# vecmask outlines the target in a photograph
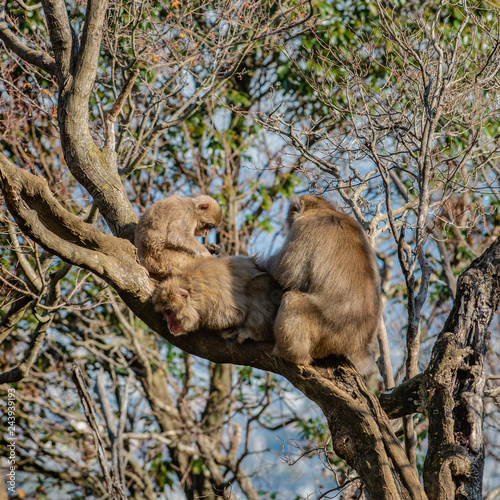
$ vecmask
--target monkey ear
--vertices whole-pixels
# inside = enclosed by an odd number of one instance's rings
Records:
[[[293,199],[290,205],[290,212],[295,212],[299,213],[303,211],[304,209],[304,204],[302,199],[300,198],[296,198],[294,199]]]
[[[177,293],[181,298],[186,299],[190,296],[190,292],[182,288],[179,288],[177,292]]]
[[[291,226],[296,216],[300,214],[304,211],[305,206],[302,199],[300,198],[296,198],[291,201],[287,217],[287,222],[288,226]]]
[[[208,203],[206,204],[200,204],[196,207],[201,211],[207,211],[209,209],[209,205]]]

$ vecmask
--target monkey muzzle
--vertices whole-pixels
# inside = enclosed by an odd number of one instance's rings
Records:
[[[196,230],[195,232],[195,236],[207,236],[211,230],[218,227],[212,224],[206,224]]]
[[[168,329],[173,335],[178,336],[188,333],[184,331],[177,319],[176,315],[172,310],[168,309],[164,309],[163,314],[167,322]]]

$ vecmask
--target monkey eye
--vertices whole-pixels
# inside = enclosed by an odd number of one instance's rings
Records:
[[[189,291],[185,290],[186,289],[179,288],[177,292],[177,293],[181,298],[186,299],[188,298],[190,294]]]
[[[210,230],[215,228],[216,226],[213,224],[207,223],[209,224],[205,224],[202,228],[203,230],[207,229],[205,230]]]

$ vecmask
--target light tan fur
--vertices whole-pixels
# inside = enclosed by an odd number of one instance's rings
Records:
[[[363,229],[354,219],[338,211],[323,198],[307,195],[294,200],[290,207],[287,220],[288,234],[282,248],[262,265],[278,282],[285,290],[275,323],[274,329],[276,340],[274,354],[298,364],[309,364],[314,359],[322,358],[332,354],[349,356],[358,366],[362,366],[370,355],[370,348],[379,324],[380,299],[378,270],[374,253]]]
[[[251,257],[235,256],[216,259],[202,258],[194,260],[183,267],[182,272],[171,275],[159,285],[153,297],[155,311],[163,313],[168,323],[170,331],[175,335],[181,335],[204,328],[219,331],[225,337],[237,337],[240,343],[248,338],[258,341],[273,340],[272,326],[280,301],[282,292],[275,280],[267,273],[259,269]]]
[[[195,236],[205,236],[211,229],[219,226],[222,218],[220,206],[213,198],[203,195],[193,198],[172,195],[154,204],[148,208],[139,221],[135,235],[135,244],[138,250],[138,256],[142,264],[148,271],[152,278],[160,280],[177,271],[195,258],[208,256],[221,250],[219,246],[213,244],[205,246],[197,240]]]

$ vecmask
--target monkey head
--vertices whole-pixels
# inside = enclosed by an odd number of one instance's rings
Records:
[[[200,317],[192,303],[192,298],[191,294],[192,290],[191,284],[186,281],[182,276],[176,275],[172,275],[162,282],[156,290],[153,296],[153,302],[155,311],[163,314],[168,326],[170,332],[176,336],[184,335],[191,331],[199,330],[200,322]]]
[[[207,236],[210,230],[220,226],[222,219],[222,213],[219,204],[212,198],[206,195],[202,195],[194,199],[195,210],[196,212],[197,224],[195,230],[195,236]]]
[[[335,210],[335,207],[330,203],[322,198],[312,195],[306,195],[301,197],[293,199],[290,205],[287,217],[287,224],[289,228],[296,218],[305,212],[312,210],[331,209]]]

